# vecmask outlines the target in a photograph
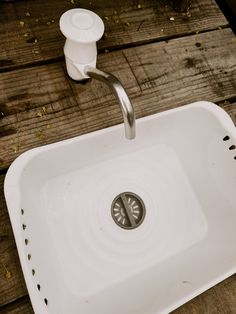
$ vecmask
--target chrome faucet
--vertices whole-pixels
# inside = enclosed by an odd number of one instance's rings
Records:
[[[101,38],[104,32],[104,24],[100,17],[91,11],[83,9],[71,9],[63,14],[60,19],[60,28],[66,39],[64,49],[67,71],[69,75],[72,79],[80,81],[91,77],[106,83],[113,91],[120,105],[124,119],[125,129],[125,134],[128,140],[135,138],[135,117],[134,110],[129,98],[122,85],[116,77],[109,73],[104,72],[96,68],[97,54],[96,42]]]
[[[125,135],[127,139],[134,139],[136,134],[135,123],[135,115],[133,107],[127,94],[119,80],[113,75],[97,69],[90,66],[86,66],[84,70],[84,73],[90,77],[106,83],[114,93],[120,105],[123,116],[125,128]]]

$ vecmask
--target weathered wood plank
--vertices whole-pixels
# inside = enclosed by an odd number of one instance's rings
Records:
[[[236,57],[235,53],[236,45],[236,38],[229,28],[171,40],[167,42],[155,43],[100,55],[98,61],[99,67],[116,75],[124,85],[134,105],[137,117],[144,116],[202,99],[217,102],[223,101],[236,96]],[[103,83],[93,80],[84,85],[73,82],[65,75],[64,63],[58,63],[0,74],[0,88],[3,92],[0,96],[0,110],[1,114],[0,125],[2,132],[0,139],[0,160],[2,168],[7,167],[19,154],[28,149],[113,125],[122,122],[122,117],[119,106],[111,92]]]
[[[1,308],[0,309],[0,313],[3,314],[34,314],[34,312],[33,310],[28,296],[25,297],[20,299],[16,301]]]
[[[227,101],[224,102],[219,104],[230,116],[236,126],[236,102],[232,103],[231,103]],[[236,299],[236,294],[235,297]]]
[[[189,11],[191,6],[192,2],[191,0],[174,0],[173,3],[175,9],[180,12],[185,12]]]
[[[10,222],[5,202],[3,191],[3,182],[4,176],[0,176],[0,306],[4,306],[3,305],[13,301],[18,298],[23,296],[28,293],[25,285],[17,252]]]
[[[1,3],[0,16],[1,25],[0,32],[0,70],[4,70],[18,66],[38,62],[43,62],[63,56],[63,51],[64,39],[59,29],[58,22],[61,14],[67,10],[76,7],[83,7],[94,11],[102,17],[105,23],[106,34],[98,44],[99,50],[114,49],[122,46],[154,41],[160,39],[213,29],[228,25],[227,21],[219,9],[214,0],[199,0],[193,1],[190,14],[182,14],[174,11],[168,0],[159,1],[153,0],[140,1],[124,0],[112,2],[101,0],[92,1],[82,0],[78,2],[77,0],[72,1],[66,0],[38,1],[30,0],[11,3]]]

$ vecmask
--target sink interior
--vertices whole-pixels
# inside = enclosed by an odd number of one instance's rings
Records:
[[[216,105],[206,102],[200,102],[137,120],[137,139],[129,141],[123,137],[123,125],[117,126],[29,151],[19,157],[10,168],[5,181],[5,194],[24,274],[34,309],[36,313],[84,313],[91,314],[96,312],[117,314],[144,313],[148,314],[167,313],[226,277],[235,272],[236,251],[235,247],[236,235],[236,156],[236,133],[234,125],[226,113]],[[136,193],[142,200],[146,209],[144,220],[138,227],[132,230],[123,229],[116,224],[111,214],[111,205],[116,196],[125,192]]]

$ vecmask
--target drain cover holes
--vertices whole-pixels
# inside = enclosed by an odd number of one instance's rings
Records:
[[[137,195],[131,192],[123,192],[116,196],[112,203],[111,210],[111,214],[113,219],[116,224],[122,228],[127,229],[134,229],[141,225],[144,219],[146,211],[145,206],[141,198]]]

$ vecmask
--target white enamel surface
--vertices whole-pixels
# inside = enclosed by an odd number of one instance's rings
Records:
[[[236,266],[236,159],[236,150],[229,150],[229,146],[236,144],[236,132],[233,123],[225,112],[213,104],[206,102],[200,102],[137,120],[137,138],[131,141],[126,140],[123,133],[123,124],[54,144],[31,150],[21,155],[11,166],[5,179],[5,194],[24,274],[34,309],[36,313],[107,314],[147,314],[168,313],[188,300],[235,272]],[[123,230],[114,223],[110,213],[110,206],[116,195],[126,191],[134,192],[142,198],[146,207],[146,216],[144,221],[136,230]],[[26,258],[29,252],[33,256],[29,262]],[[226,135],[230,136],[230,140],[222,141]],[[25,245],[24,238],[29,239],[29,245]],[[48,299],[48,307],[44,303],[43,298]],[[23,222],[28,227],[22,231]],[[30,273],[35,268],[35,277]],[[41,287],[40,293],[37,289],[38,283]],[[23,207],[25,215],[20,215]]]
[[[84,67],[90,65],[88,66],[96,67],[97,55],[97,50],[96,43],[102,36],[104,32],[104,24],[102,20],[98,15],[93,12],[89,10],[83,9],[72,9],[67,11],[61,16],[59,24],[61,31],[66,38],[64,49],[65,58],[67,71],[70,77],[75,80],[83,80],[89,77],[84,73]]]
[[[104,30],[104,24],[102,20],[98,15],[93,12],[89,10],[83,9],[72,9],[67,11],[61,16],[59,24],[60,25],[60,29],[63,34],[66,38],[70,40],[81,44],[85,44],[92,43],[98,41],[102,37]]]

